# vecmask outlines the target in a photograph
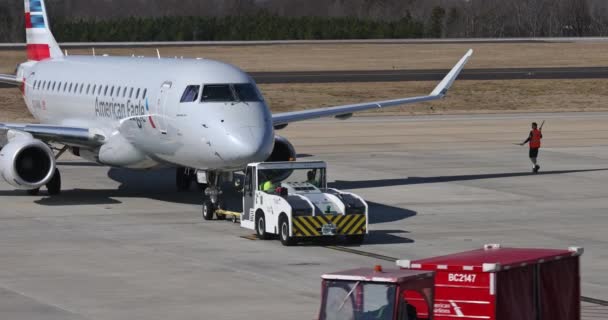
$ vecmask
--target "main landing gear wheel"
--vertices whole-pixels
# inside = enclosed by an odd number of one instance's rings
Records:
[[[294,241],[293,237],[289,236],[289,224],[287,219],[286,218],[282,218],[279,224],[280,228],[280,239],[281,243],[285,246],[291,246],[293,245],[295,241]]]
[[[60,194],[61,190],[61,177],[59,169],[56,168],[54,174],[52,178],[46,185],[49,195],[56,195]]]
[[[191,185],[192,179],[192,177],[189,171],[185,168],[177,168],[176,171],[176,184],[177,190],[181,192],[189,190]]]
[[[40,190],[40,188],[36,188],[36,189],[27,190],[27,194],[31,196],[37,196],[39,194]]]
[[[205,200],[203,204],[202,215],[203,213],[203,219],[208,221],[213,219],[215,212],[215,207],[211,201],[207,200]]]

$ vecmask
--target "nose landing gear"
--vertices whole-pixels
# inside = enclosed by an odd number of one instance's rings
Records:
[[[222,208],[222,204],[221,197],[223,193],[221,188],[222,178],[221,172],[207,172],[207,178],[208,186],[204,190],[205,200],[203,204],[203,216],[204,220],[213,220],[214,216],[215,216],[217,220],[224,220],[225,216],[216,212]]]

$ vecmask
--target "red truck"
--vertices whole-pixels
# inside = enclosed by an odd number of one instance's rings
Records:
[[[498,245],[486,245],[482,249],[412,261],[400,260],[396,264],[404,269],[422,271],[435,271],[435,281],[434,320],[475,320],[479,319],[496,320],[580,320],[580,276],[579,257],[584,252],[582,248],[573,247],[566,250],[517,248],[503,248]],[[414,296],[406,296],[409,302],[420,311],[427,303]],[[418,317],[432,320],[433,315],[418,311]]]

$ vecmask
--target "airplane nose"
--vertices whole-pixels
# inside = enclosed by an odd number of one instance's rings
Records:
[[[271,130],[265,129],[267,128],[247,126],[228,131],[227,145],[223,148],[226,153],[224,154],[225,160],[235,163],[242,164],[265,161],[269,156],[272,151],[272,143],[273,139]]]

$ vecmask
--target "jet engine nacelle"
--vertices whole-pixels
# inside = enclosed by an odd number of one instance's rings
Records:
[[[269,157],[266,161],[267,162],[296,161],[296,151],[293,145],[285,138],[281,136],[275,135],[275,139],[273,151]]]
[[[273,162],[296,161],[296,153],[295,149],[291,143],[285,138],[277,135],[275,135],[275,139],[274,146],[273,150],[270,156],[265,162]],[[281,181],[286,179],[292,174],[293,170],[272,170],[272,172],[266,172],[266,178],[276,181]]]
[[[0,150],[0,174],[7,183],[20,190],[30,190],[42,187],[50,181],[54,174],[56,165],[55,156],[53,152],[48,145],[41,141],[34,138],[28,134],[18,133],[16,138],[9,140],[11,141]]]

